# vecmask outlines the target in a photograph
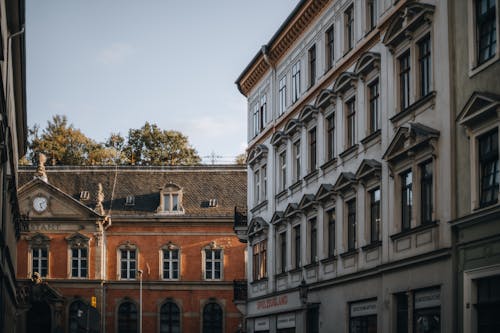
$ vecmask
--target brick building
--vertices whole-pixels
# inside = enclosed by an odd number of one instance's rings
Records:
[[[246,201],[246,170],[238,166],[143,167],[44,167],[42,162],[37,171],[32,168],[22,169],[19,173],[21,186],[18,192],[21,210],[27,222],[18,245],[18,278],[24,286],[30,302],[20,331],[35,332],[79,332],[90,331],[113,332],[138,332],[142,321],[142,332],[236,332],[241,322],[241,315],[233,303],[233,280],[242,279],[245,274],[244,253],[245,247],[233,233],[234,206],[243,206]]]

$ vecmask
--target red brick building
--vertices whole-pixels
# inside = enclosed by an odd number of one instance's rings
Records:
[[[233,281],[245,278],[245,244],[240,243],[233,232],[234,207],[246,205],[246,172],[244,167],[234,166],[146,167],[46,167],[42,166],[36,171],[32,168],[19,170],[20,187],[18,192],[21,213],[25,216],[25,229],[18,244],[18,277],[25,287],[26,308],[23,332],[138,332],[142,321],[142,332],[236,332],[243,318],[233,303]],[[32,276],[36,272],[41,276],[41,280]]]

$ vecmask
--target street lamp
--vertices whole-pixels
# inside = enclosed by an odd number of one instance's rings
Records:
[[[139,277],[140,283],[139,308],[139,333],[142,333],[142,280],[143,270],[138,270]]]
[[[308,287],[304,279],[305,278],[303,278],[299,287],[299,295],[301,300],[303,304],[305,304],[307,303],[308,293]]]

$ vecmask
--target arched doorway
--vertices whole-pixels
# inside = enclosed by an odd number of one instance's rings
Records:
[[[51,333],[51,310],[49,304],[45,302],[33,302],[31,307],[27,315],[27,332],[34,333]]]

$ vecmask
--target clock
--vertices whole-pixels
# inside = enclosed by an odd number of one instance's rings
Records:
[[[48,203],[47,198],[43,197],[44,196],[40,196],[33,199],[33,208],[38,212],[42,212],[47,209]]]

